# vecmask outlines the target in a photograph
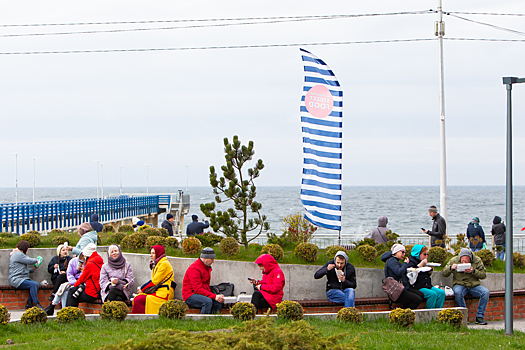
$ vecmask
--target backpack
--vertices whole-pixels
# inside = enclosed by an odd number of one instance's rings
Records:
[[[233,296],[234,287],[233,283],[224,282],[217,285],[210,286],[210,289],[212,293],[217,294],[221,294],[225,296],[225,297],[229,296]]]

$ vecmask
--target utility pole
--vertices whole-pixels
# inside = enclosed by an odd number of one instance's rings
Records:
[[[13,153],[15,156],[15,204],[18,204],[18,178],[17,161],[17,153]]]
[[[122,195],[122,166],[120,166],[120,195]]]
[[[148,164],[146,164],[147,176],[146,175],[147,185],[147,195],[149,195],[149,168]]]
[[[99,162],[100,161],[96,160],[97,166],[97,199],[101,198],[100,197],[99,194]]]
[[[445,113],[444,90],[444,70],[443,47],[443,36],[445,35],[444,24],[442,17],[443,14],[442,9],[442,0],[438,0],[438,20],[435,24],[435,34],[438,38],[439,48],[439,70],[440,76],[439,83],[440,91],[439,89],[440,112],[440,210],[439,208],[440,214],[448,223],[447,206],[447,187],[446,164],[446,146],[445,123]],[[448,233],[448,224],[447,229],[446,233]]]
[[[103,163],[101,163],[101,191],[101,197],[103,200],[104,196],[104,192],[103,179]]]
[[[33,158],[33,206],[35,203],[35,167],[36,169],[35,162],[36,158]]]

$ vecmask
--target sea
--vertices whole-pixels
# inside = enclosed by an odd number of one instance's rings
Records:
[[[377,221],[380,216],[386,216],[388,220],[388,228],[401,235],[421,235],[426,237],[421,228],[431,229],[432,222],[427,210],[430,205],[439,206],[439,186],[344,186],[342,196],[342,227],[341,234],[363,237],[377,226]],[[506,221],[506,190],[504,186],[449,186],[447,190],[448,202],[448,230],[450,237],[466,231],[467,226],[473,217],[478,217],[487,236],[489,236],[493,218],[496,214]],[[290,214],[305,212],[300,202],[300,186],[259,186],[256,199],[262,204],[261,213],[266,215],[270,226],[270,232],[279,233],[282,226],[282,218]],[[205,217],[200,210],[200,204],[213,202],[215,197],[210,186],[200,187],[160,187],[124,187],[122,193],[127,194],[161,194],[176,193],[180,190],[190,195],[190,211],[185,219],[186,224],[191,222],[191,215],[196,213],[201,219]],[[41,201],[90,198],[97,198],[97,187],[69,187],[61,188],[35,188],[35,201]],[[520,234],[525,224],[525,186],[514,186],[513,206],[514,234]],[[15,194],[14,188],[0,188],[0,203],[15,203]],[[33,188],[18,188],[18,202],[33,202]],[[120,187],[104,187],[103,192],[104,196],[120,194]],[[319,228],[315,234],[337,236],[340,232]],[[218,207],[224,209],[232,206],[228,201]]]

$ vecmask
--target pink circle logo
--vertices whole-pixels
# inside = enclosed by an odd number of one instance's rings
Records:
[[[307,93],[305,97],[305,105],[309,113],[314,116],[320,118],[324,118],[328,116],[332,111],[333,107],[333,98],[328,88],[323,85],[316,85],[310,89]]]

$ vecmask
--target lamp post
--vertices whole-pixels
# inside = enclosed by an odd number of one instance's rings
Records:
[[[17,162],[17,153],[13,153],[15,156],[15,204],[18,204],[18,179]]]
[[[122,166],[120,166],[120,195],[122,195]]]
[[[99,162],[100,161],[96,160],[97,166],[97,199],[101,198],[100,197],[99,194]]]
[[[101,163],[101,191],[101,196],[102,200],[104,198],[104,194],[103,179],[103,163]]]
[[[506,161],[506,217],[507,223],[506,227],[505,254],[505,334],[509,335],[513,335],[513,193],[512,170],[512,84],[525,83],[525,78],[507,77],[503,77],[503,82],[506,86],[507,94],[507,138]]]
[[[146,176],[147,184],[147,195],[149,195],[149,168],[148,164],[146,164],[146,168],[147,172]]]
[[[33,158],[33,206],[35,203],[35,168],[36,168],[35,164],[36,158]]]

